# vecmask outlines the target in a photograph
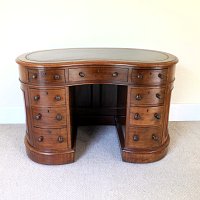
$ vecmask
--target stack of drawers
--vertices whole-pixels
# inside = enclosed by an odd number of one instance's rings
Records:
[[[68,132],[68,128],[69,120],[67,116],[69,110],[68,107],[69,102],[68,101],[68,87],[64,86],[59,86],[65,83],[65,75],[64,70],[53,70],[49,69],[43,70],[35,69],[33,70],[29,69],[28,72],[28,78],[29,84],[28,91],[30,106],[30,116],[32,125],[31,128],[31,135],[29,138],[29,142],[37,151],[44,152],[53,152],[64,151],[70,147],[70,140]]]
[[[162,145],[163,141],[163,126],[165,121],[164,110],[164,103],[166,91],[167,73],[167,69],[148,69],[144,70],[138,69],[133,69],[131,77],[133,85],[129,87],[128,96],[127,117],[126,126],[125,147],[128,149],[143,150],[153,149]]]

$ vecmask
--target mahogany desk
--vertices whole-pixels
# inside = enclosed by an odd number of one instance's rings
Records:
[[[26,120],[26,130],[25,143],[28,156],[34,161],[45,164],[61,164],[74,162],[75,154],[76,131],[77,125],[92,125],[97,124],[108,125],[116,125],[120,143],[122,156],[123,161],[144,163],[156,161],[160,159],[166,155],[169,142],[168,125],[168,120],[171,92],[173,88],[175,69],[175,64],[179,61],[176,57],[170,54],[156,51],[135,49],[105,48],[83,48],[81,49],[60,49],[34,52],[25,54],[18,57],[16,61],[19,65],[21,88],[23,92],[25,102]],[[121,125],[125,125],[125,131],[123,132]]]

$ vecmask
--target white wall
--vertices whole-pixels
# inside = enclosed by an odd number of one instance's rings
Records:
[[[172,109],[170,115],[170,120],[200,120],[200,54],[200,1],[196,0],[185,1],[181,0],[121,0],[59,0],[55,1],[51,0],[0,0],[0,56],[1,60],[0,71],[0,123],[19,123],[24,121],[22,93],[19,88],[18,73],[18,69],[14,59],[20,54],[30,51],[55,48],[80,47],[123,47],[152,49],[165,51],[176,55],[180,60],[177,66],[175,87],[172,97]],[[193,113],[188,116],[188,110]]]

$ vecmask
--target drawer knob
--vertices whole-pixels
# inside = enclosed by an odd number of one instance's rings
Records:
[[[134,118],[135,120],[139,120],[140,118],[140,114],[139,113],[135,113]]]
[[[134,135],[133,138],[134,141],[139,141],[139,136],[138,135]]]
[[[61,96],[57,95],[56,94],[55,99],[56,101],[60,101],[61,100]]]
[[[42,142],[44,139],[43,135],[42,137],[41,135],[38,139],[38,142]]]
[[[159,73],[158,76],[161,80],[162,79],[164,78],[163,74]]]
[[[32,77],[32,79],[36,79],[37,78],[37,74],[33,74]]]
[[[56,74],[55,76],[54,74],[54,79],[57,80],[61,79],[60,78],[60,75]]]
[[[152,134],[152,138],[154,141],[158,141],[159,139],[159,137],[154,134]]]
[[[135,98],[135,99],[139,101],[140,99],[141,101],[142,97],[140,94],[137,94]]]
[[[143,77],[143,75],[142,74],[138,74],[137,77],[138,79],[142,79]]]
[[[64,141],[64,138],[61,136],[58,137],[58,142],[61,143]]]
[[[62,119],[62,115],[61,114],[57,114],[56,116],[56,120],[61,121]]]
[[[34,95],[34,100],[37,101],[41,98],[39,97],[41,96],[37,95],[35,97]]]
[[[117,77],[118,76],[118,72],[114,72],[112,75],[113,77]]]
[[[36,115],[35,118],[36,120],[40,120],[42,117],[42,115],[40,113]]]
[[[83,72],[79,72],[79,76],[81,77],[85,77],[85,74]]]
[[[156,119],[160,119],[161,117],[161,115],[157,113],[155,113],[154,116]]]
[[[159,99],[161,99],[161,95],[158,93],[157,92],[156,97]]]

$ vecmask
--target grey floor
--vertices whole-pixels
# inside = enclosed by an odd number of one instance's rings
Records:
[[[25,152],[23,141],[25,129],[25,125],[0,125],[0,200],[41,200],[73,199],[84,200],[125,200],[123,199],[132,200],[132,199],[141,200],[200,200],[200,122],[170,122],[169,129],[171,140],[168,153],[166,157],[158,162],[147,164],[137,164],[125,163],[121,161],[120,152],[115,127],[111,126],[81,127],[78,130],[76,162],[72,164],[55,166],[50,166],[38,164],[28,159]]]

